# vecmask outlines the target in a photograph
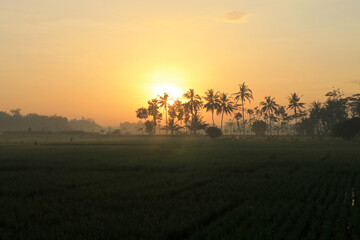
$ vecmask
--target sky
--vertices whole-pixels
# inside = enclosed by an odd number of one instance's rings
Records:
[[[175,96],[193,87],[201,96],[209,88],[228,93],[237,92],[239,83],[245,82],[254,92],[253,107],[266,96],[271,95],[281,104],[286,104],[288,94],[297,92],[305,103],[325,99],[324,94],[334,87],[342,89],[346,95],[358,93],[360,88],[360,0],[137,0],[0,0],[0,111],[8,111],[14,108],[21,108],[23,113],[55,114],[73,118],[88,117],[103,125],[115,125],[125,121],[137,121],[135,114],[136,109],[146,105],[147,101],[166,89]]]

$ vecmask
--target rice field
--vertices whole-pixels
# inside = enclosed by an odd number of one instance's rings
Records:
[[[213,140],[203,137],[144,137],[94,138],[49,138],[44,136],[35,138],[0,138],[0,239],[193,239],[360,239],[360,215],[358,198],[360,186],[360,142],[327,139],[279,138],[263,139],[251,138],[237,139],[225,138]]]

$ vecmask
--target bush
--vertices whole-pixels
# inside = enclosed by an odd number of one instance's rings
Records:
[[[353,119],[346,120],[335,125],[333,131],[334,136],[337,137],[341,137],[344,139],[349,140],[353,138],[360,133],[360,118],[351,118]]]
[[[214,139],[214,138],[222,136],[222,132],[221,129],[220,129],[216,127],[208,127],[205,132],[206,132],[206,134],[210,137]]]
[[[260,120],[256,120],[252,125],[252,131],[258,136],[264,136],[266,131],[266,123],[264,121]]]

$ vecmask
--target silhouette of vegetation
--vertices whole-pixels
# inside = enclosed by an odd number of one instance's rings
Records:
[[[349,140],[359,135],[360,131],[360,118],[352,118],[336,124],[334,127],[334,136],[337,137],[341,137],[344,139]]]
[[[220,129],[216,127],[208,127],[206,130],[206,134],[210,137],[214,139],[215,138],[222,136],[222,132],[221,129]]]
[[[208,89],[203,98],[196,94],[194,89],[189,89],[183,96],[184,103],[179,99],[175,99],[172,105],[168,104],[169,97],[166,93],[158,99],[154,99],[148,102],[149,108],[139,108],[136,112],[136,116],[143,121],[151,118],[155,126],[162,123],[162,116],[158,108],[163,108],[165,112],[165,122],[161,130],[171,131],[174,128],[173,133],[190,134],[196,135],[199,130],[204,135],[203,129],[208,124],[203,120],[202,111],[211,113],[211,118],[212,126],[216,127],[216,122],[214,117],[215,113],[220,116],[220,122],[219,127],[224,134],[231,134],[243,132],[243,134],[257,132],[253,129],[263,129],[265,123],[265,132],[271,136],[275,130],[277,136],[295,134],[305,136],[329,136],[333,135],[335,125],[351,118],[360,117],[360,94],[354,94],[346,98],[340,89],[334,89],[324,94],[327,98],[325,102],[315,101],[309,104],[307,110],[305,103],[301,101],[301,96],[296,93],[291,93],[289,97],[287,106],[282,106],[278,104],[273,96],[266,96],[264,100],[260,102],[259,106],[252,108],[245,108],[246,102],[250,103],[253,99],[253,92],[245,83],[239,84],[239,92],[232,94],[233,98],[227,93],[221,93],[213,89]],[[224,129],[224,116],[230,116],[230,120],[226,120]],[[172,119],[171,126],[168,120],[168,116]],[[257,135],[262,134],[262,130],[258,130]],[[19,114],[14,109],[14,115]]]
[[[252,125],[252,131],[256,134],[254,135],[260,136],[264,136],[266,132],[266,123],[262,120],[255,120],[253,124]]]
[[[22,115],[20,109],[10,109],[10,114],[6,112],[0,112],[0,132],[3,131],[53,131],[57,132],[64,131],[77,131],[94,132],[98,132],[103,128],[96,123],[91,119],[84,119],[86,118],[68,120],[67,118],[55,115],[53,116],[37,115],[39,114],[31,113],[26,115]]]
[[[206,95],[204,98],[206,102],[206,103],[204,106],[206,110],[206,112],[211,111],[212,117],[213,126],[215,126],[214,115],[214,110],[215,112],[218,108],[219,109],[220,102],[219,101],[219,97],[220,93],[219,92],[215,92],[214,89],[210,89],[205,93]]]
[[[239,85],[239,92],[235,93],[234,92],[236,104],[239,100],[241,100],[242,114],[243,118],[243,122],[244,128],[243,133],[245,136],[245,103],[246,101],[251,102],[252,99],[253,101],[253,94],[251,88],[250,90],[244,81],[243,83]]]
[[[265,99],[265,101],[263,101],[259,104],[263,107],[261,109],[265,114],[266,118],[264,118],[269,120],[269,125],[270,135],[272,135],[272,121],[274,118],[273,114],[276,112],[279,106],[276,102],[274,98],[270,96],[266,96]]]

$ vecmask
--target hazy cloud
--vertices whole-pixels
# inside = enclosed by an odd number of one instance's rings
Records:
[[[237,11],[228,11],[224,16],[223,20],[229,22],[245,22],[247,17],[251,14]]]

